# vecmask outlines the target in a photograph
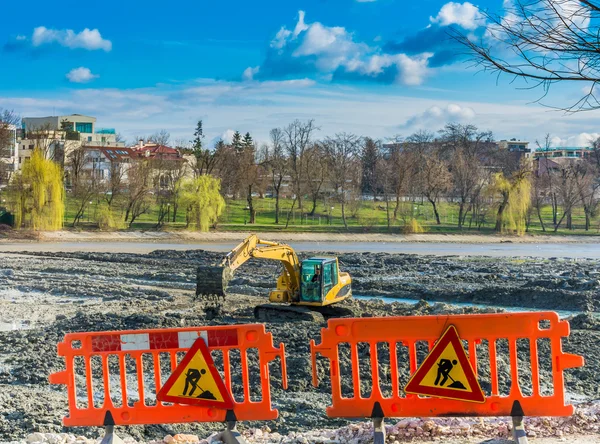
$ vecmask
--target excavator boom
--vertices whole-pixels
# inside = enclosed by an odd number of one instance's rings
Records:
[[[289,245],[261,240],[254,234],[247,238],[226,255],[219,266],[199,266],[198,271],[198,277],[196,291],[197,296],[203,298],[214,296],[224,297],[228,283],[233,276],[233,272],[250,259],[255,258],[281,261],[286,272],[286,280],[289,284],[289,291],[293,294],[298,292],[300,287],[299,277],[300,271],[300,262],[294,250]]]

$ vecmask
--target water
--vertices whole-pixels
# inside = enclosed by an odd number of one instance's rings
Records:
[[[509,312],[527,312],[550,311],[556,312],[561,318],[564,318],[576,315],[582,313],[581,311],[553,310],[547,310],[524,307],[508,307],[496,305],[490,305],[458,302],[433,301],[429,300],[427,301],[430,305],[441,304],[446,304],[459,307],[490,308],[501,308]],[[416,305],[420,300],[401,298],[393,298],[381,296],[377,296],[359,295],[353,294],[353,298],[360,300],[370,300],[377,299],[381,300],[385,303],[391,303],[396,302],[414,305]]]
[[[345,253],[356,252],[391,253],[399,253],[433,255],[485,256],[498,257],[528,257],[582,259],[600,259],[600,242],[562,243],[486,243],[476,244],[472,243],[414,242],[314,242],[300,241],[298,242],[288,242],[298,251],[333,251]],[[182,243],[124,242],[41,242],[37,243],[0,243],[0,252],[40,251],[51,252],[101,252],[145,254],[155,250],[184,250],[201,249],[210,251],[227,252],[237,245],[237,242]]]
[[[4,322],[6,321],[0,321],[0,332],[14,331],[19,330],[23,330],[32,328],[29,322],[20,320],[15,320],[17,321]]]

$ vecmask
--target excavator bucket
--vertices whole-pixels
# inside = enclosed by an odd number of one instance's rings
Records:
[[[213,297],[225,297],[228,284],[233,275],[233,271],[227,267],[219,266],[199,266],[197,270],[197,277],[196,296],[202,299]]]

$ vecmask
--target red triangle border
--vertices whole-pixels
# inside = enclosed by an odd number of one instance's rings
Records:
[[[411,377],[405,388],[405,393],[451,399],[454,400],[481,403],[486,401],[478,381],[464,349],[455,326],[451,324],[436,343],[418,369]],[[461,391],[443,388],[422,386],[420,384],[446,348],[449,343],[453,345],[458,359],[472,392]]]
[[[156,396],[157,401],[204,407],[211,407],[231,410],[234,406],[234,402],[219,373],[215,365],[207,345],[202,337],[198,337],[192,346],[166,382],[161,388]],[[190,398],[168,395],[169,391],[199,350],[201,353],[224,401]]]

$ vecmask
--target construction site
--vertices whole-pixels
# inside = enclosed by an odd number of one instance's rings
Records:
[[[240,259],[235,249],[224,259],[223,252],[183,249],[154,251],[148,254],[76,252],[3,252],[0,273],[0,442],[94,442],[105,434],[101,427],[63,427],[61,420],[68,413],[68,402],[64,387],[49,384],[49,375],[64,369],[64,360],[57,356],[57,344],[70,332],[95,332],[264,323],[276,343],[285,342],[289,388],[284,391],[279,362],[270,364],[271,397],[280,417],[270,421],[239,423],[239,430],[249,442],[372,442],[371,424],[363,419],[327,418],[325,409],[331,405],[331,388],[326,381],[314,388],[312,384],[310,340],[317,340],[327,320],[342,316],[364,317],[555,311],[570,323],[571,333],[562,343],[564,352],[584,356],[585,366],[565,371],[566,400],[575,406],[575,414],[566,418],[527,418],[528,436],[539,442],[597,442],[599,432],[600,398],[600,273],[597,259],[434,256],[384,253],[337,253],[333,251],[301,252],[294,261],[303,274],[300,300],[285,292],[295,284],[277,279],[286,268],[277,260],[265,260],[267,249]],[[388,442],[424,442],[441,439],[445,442],[482,442],[488,439],[505,440],[511,437],[510,418],[411,418],[386,421]],[[130,442],[203,442],[223,428],[219,423],[185,423],[118,427],[119,436]],[[343,288],[345,280],[352,278],[352,292],[330,307],[310,307],[304,267],[310,265],[321,270],[327,283],[327,266],[338,275],[328,277]],[[497,372],[501,391],[510,389],[508,345],[498,345]],[[206,287],[207,266],[228,268],[227,280],[219,281],[221,274],[211,275],[218,292]],[[551,378],[552,364],[540,353],[540,384],[542,391]],[[329,372],[328,360],[317,358],[317,374],[322,380]],[[531,378],[523,377],[519,382],[523,391],[531,390]],[[273,311],[279,302],[291,302],[283,312]],[[340,366],[350,365],[350,352],[341,356]],[[207,302],[201,292],[223,294]],[[484,374],[480,382],[484,393],[490,389]],[[519,355],[519,364],[529,369],[531,364]],[[267,306],[269,314],[256,312],[259,306]],[[253,385],[259,376],[251,372],[249,382]],[[279,243],[262,246],[279,251]],[[358,348],[359,355],[368,354],[370,350]],[[288,257],[297,253],[286,247]]]

